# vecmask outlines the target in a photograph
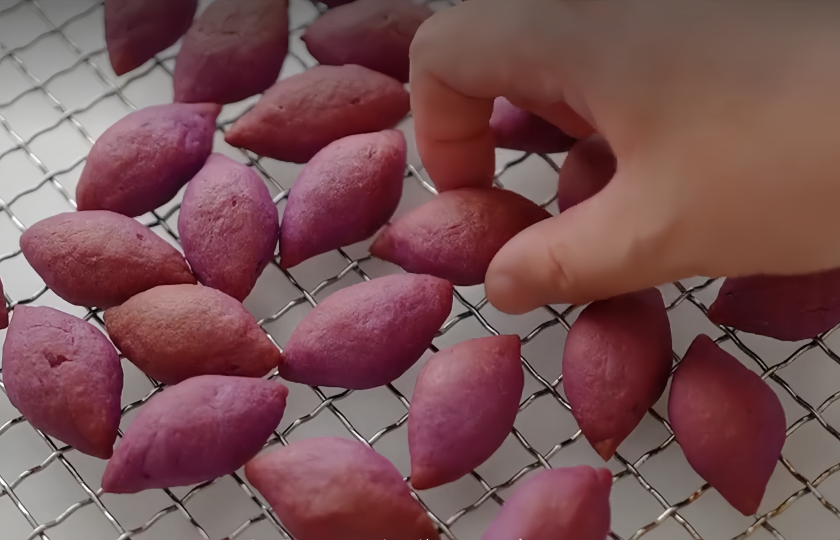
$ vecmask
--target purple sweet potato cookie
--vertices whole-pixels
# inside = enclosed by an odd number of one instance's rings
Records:
[[[574,143],[560,169],[558,184],[558,209],[562,212],[594,196],[605,187],[616,173],[617,161],[608,143],[602,136],[596,134]]]
[[[186,32],[192,23],[197,7],[197,0],[105,0],[104,10],[106,42],[112,68],[117,75],[122,75],[135,69],[172,45]]]
[[[390,76],[402,82],[409,82],[409,47],[419,26],[434,13],[428,7],[406,0],[357,0],[349,5],[328,11],[308,27],[302,38],[312,56],[322,65],[336,65],[357,64]]]
[[[205,482],[236,471],[259,452],[281,420],[285,409],[288,389],[280,383],[259,379],[206,375],[188,380],[166,389],[143,406],[129,427],[107,466],[102,479],[102,489],[108,493],[134,493],[149,489],[184,486]]]
[[[307,165],[297,178],[289,196],[280,230],[281,268],[291,268],[314,256],[367,239],[372,236],[391,218],[399,203],[402,193],[407,151],[405,137],[400,131],[390,130],[381,132],[349,136],[332,143],[318,153]]]
[[[548,154],[568,151],[574,143],[575,139],[566,134],[557,127],[540,117],[528,111],[516,107],[503,97],[495,99],[493,112],[490,121],[490,128],[494,131],[496,147],[527,152]]]
[[[673,376],[668,407],[669,418],[677,440],[692,468],[715,489],[737,510],[746,515],[753,515],[757,511],[784,444],[786,427],[785,415],[778,397],[762,379],[717,345],[707,335],[699,335],[693,342]]]
[[[203,103],[199,104],[172,104],[148,107],[127,115],[105,131],[90,151],[76,190],[78,210],[110,210],[133,218],[153,210],[171,200],[178,192],[203,166],[212,149],[215,120],[220,111],[219,105]]]
[[[840,324],[840,268],[812,274],[793,276],[775,276],[759,275],[736,278],[726,278],[717,298],[708,311],[708,318],[716,324],[730,326],[742,331],[786,341],[796,341],[813,338]]]
[[[208,6],[187,33],[177,58],[174,76],[175,102],[210,102],[223,104],[237,102],[262,92],[275,83],[282,68],[288,49],[288,17],[286,0],[218,0]]]
[[[3,379],[10,402],[23,414],[33,427],[74,447],[85,454],[104,459],[111,457],[120,421],[120,400],[123,383],[123,374],[117,352],[104,335],[92,325],[78,318],[51,308],[17,305],[3,347]]]
[[[520,340],[518,336],[504,335],[469,340],[440,351],[430,358],[419,374],[412,399],[408,423],[408,436],[411,461],[411,483],[415,489],[428,489],[455,481],[483,463],[501,446],[514,424],[524,384],[524,375],[520,360]]]
[[[268,189],[259,176],[250,168],[220,154],[213,154],[187,187],[181,207],[178,222],[178,229],[185,255],[201,284],[218,289],[241,302],[248,296],[265,267],[272,260],[279,233],[279,217]]]
[[[247,377],[262,377],[282,362],[282,355],[258,325],[252,315],[235,299],[215,289],[198,285],[175,285],[158,287],[136,295],[122,305],[105,311],[105,323],[110,337],[123,354],[144,373],[165,384],[175,384],[188,378],[203,375],[231,375]]]
[[[361,389],[367,389],[387,384],[398,378],[420,358],[450,313],[452,304],[452,285],[444,280],[430,276],[401,274],[379,278],[343,289],[329,296],[304,318],[292,334],[284,351],[285,361],[279,368],[280,376],[287,380],[311,385]]]
[[[383,228],[369,250],[372,255],[400,266],[408,272],[434,275],[448,280],[459,286],[482,284],[491,261],[500,248],[523,229],[551,216],[548,212],[529,200],[514,192],[495,188],[465,188],[443,192],[430,201]]]
[[[610,506],[609,499],[612,483],[612,475],[608,469],[594,469],[585,465],[571,468],[554,469],[541,472],[529,479],[505,502],[497,516],[483,536],[481,540],[605,540],[610,530]]]
[[[610,459],[620,444],[635,428],[664,392],[672,365],[670,324],[660,292],[654,288],[620,296],[590,304],[580,315],[571,328],[566,340],[562,364],[563,386],[572,408],[572,412],[587,440],[605,461]]]
[[[0,281],[0,330],[7,328],[9,322],[8,309],[6,303],[4,294],[4,290],[2,281]]]
[[[266,499],[282,522],[297,540],[332,540],[343,539],[364,540],[440,540],[436,528],[421,507],[414,499],[397,469],[385,458],[359,442],[336,438],[317,438],[297,441],[285,447],[257,457],[246,465],[245,472],[248,480]]]
[[[121,304],[136,294],[163,284],[192,284],[197,283],[183,256],[172,246],[136,220],[109,211],[86,211],[60,214],[43,220],[30,227],[20,238],[20,246],[26,259],[47,285],[59,296],[71,304],[105,309]]]
[[[331,142],[353,134],[375,132],[392,128],[410,111],[409,94],[396,79],[357,65],[341,66],[317,66],[302,73],[280,81],[265,93],[255,107],[231,126],[226,135],[226,141],[233,146],[250,150],[260,155],[287,162],[305,163]]]

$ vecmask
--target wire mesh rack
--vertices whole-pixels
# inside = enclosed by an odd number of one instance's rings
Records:
[[[662,287],[672,325],[675,363],[697,333],[706,333],[766,379],[781,398],[788,420],[787,443],[758,514],[747,518],[734,511],[690,469],[673,437],[662,398],[607,465],[614,474],[612,539],[838,539],[840,533],[840,475],[840,406],[840,357],[833,351],[840,343],[831,332],[807,342],[786,344],[715,327],[705,318],[706,306],[715,296],[720,283],[698,278]],[[11,309],[20,304],[50,305],[82,317],[103,329],[100,312],[68,305],[47,289],[21,255],[17,240],[26,227],[49,215],[74,209],[75,186],[91,144],[108,126],[135,108],[172,101],[171,78],[177,45],[133,73],[118,78],[111,70],[104,46],[101,0],[0,0],[0,273],[6,285],[6,301]],[[269,442],[270,446],[319,435],[339,435],[369,444],[392,461],[404,475],[408,473],[406,422],[414,380],[425,359],[437,349],[468,338],[500,333],[521,335],[526,383],[515,428],[499,451],[471,475],[453,484],[415,494],[448,540],[479,539],[511,488],[537,469],[578,464],[603,465],[578,431],[561,388],[560,362],[565,335],[579,311],[571,306],[548,306],[521,317],[504,316],[487,303],[481,287],[457,288],[452,314],[424,358],[404,376],[385,388],[357,392],[292,385],[286,417]],[[0,375],[0,540],[112,539],[263,539],[292,538],[240,473],[195,486],[124,496],[103,494],[100,485],[104,462],[83,455],[31,427],[8,402]],[[318,301],[337,289],[400,270],[367,255],[367,242],[312,259],[289,272],[271,264],[245,304],[281,348],[298,322]],[[497,183],[552,208],[556,171],[563,158],[498,151]],[[225,108],[220,118],[215,150],[252,166],[267,183],[280,213],[300,167],[236,150],[223,143],[224,130],[255,103],[254,98]],[[301,72],[315,64],[298,38],[319,13],[320,6],[307,0],[291,0],[291,51],[280,78]],[[125,380],[122,429],[160,386],[124,360]],[[412,147],[399,214],[431,198],[435,192]],[[179,198],[140,220],[176,246]],[[429,6],[443,10],[456,0],[431,0]],[[411,118],[399,126],[412,142]]]

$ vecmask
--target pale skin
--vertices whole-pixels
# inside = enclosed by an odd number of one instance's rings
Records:
[[[501,96],[550,120],[571,135],[582,137],[597,131],[607,139],[617,156],[618,173],[597,196],[519,234],[496,255],[485,278],[488,300],[503,312],[522,313],[547,303],[582,303],[697,275],[710,277],[811,272],[840,266],[840,3],[820,0],[471,0],[436,14],[421,27],[411,48],[411,93],[418,147],[427,172],[439,190],[491,185],[494,167],[493,137],[488,125],[494,97]]]

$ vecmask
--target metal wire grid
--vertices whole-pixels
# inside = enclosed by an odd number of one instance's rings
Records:
[[[22,233],[26,227],[14,212],[15,202],[49,184],[74,208],[73,194],[57,179],[81,164],[87,156],[81,156],[68,167],[51,171],[32,150],[32,141],[68,122],[91,146],[95,140],[76,117],[108,97],[117,96],[127,107],[136,108],[122,91],[133,81],[146,76],[157,67],[172,75],[165,62],[172,57],[159,58],[118,85],[91,59],[105,52],[99,49],[86,53],[66,35],[65,30],[74,21],[91,16],[102,7],[99,1],[59,25],[53,24],[39,0],[20,0],[0,10],[0,20],[26,6],[32,9],[50,28],[22,46],[0,51],[0,62],[10,61],[32,86],[0,106],[0,125],[15,143],[12,147],[0,153],[0,160],[14,152],[22,151],[44,176],[37,183],[6,200],[0,199],[0,209]],[[118,540],[124,540],[148,531],[167,514],[179,512],[189,521],[201,538],[210,539],[208,534],[186,507],[188,502],[216,481],[196,486],[180,497],[170,490],[164,490],[172,504],[152,515],[141,527],[126,529],[101,500],[102,490],[93,490],[65,456],[72,448],[57,446],[48,436],[38,432],[51,453],[43,462],[12,479],[0,478],[0,500],[7,496],[33,529],[26,540],[39,539],[48,540],[50,532],[85,506],[95,506],[115,530]],[[787,431],[789,436],[813,420],[839,442],[840,433],[824,419],[823,413],[840,398],[840,390],[815,407],[796,393],[779,373],[808,351],[818,349],[840,366],[840,358],[826,343],[829,333],[801,346],[783,361],[771,366],[742,341],[736,332],[723,328],[717,343],[730,342],[753,361],[763,374],[805,410],[805,414],[791,423]],[[653,521],[637,530],[628,540],[641,538],[669,520],[675,520],[694,540],[702,537],[680,513],[709,489],[705,484],[682,501],[669,501],[640,473],[645,464],[674,444],[673,432],[665,419],[652,409],[649,415],[664,428],[668,435],[660,444],[632,462],[618,453],[615,458],[624,468],[614,476],[614,482],[635,480],[662,508],[661,514]],[[39,524],[14,491],[29,479],[56,463],[65,469],[85,492],[85,497],[67,508],[52,520]],[[582,438],[580,430],[542,454],[515,428],[512,434],[533,460],[502,484],[492,485],[476,472],[471,474],[485,492],[473,502],[447,518],[428,512],[446,538],[456,540],[451,527],[467,514],[476,511],[491,500],[501,505],[500,493],[534,469],[550,467],[549,460]],[[352,394],[350,390],[329,396],[319,388],[311,388],[320,402],[311,412],[298,418],[281,432],[276,431],[269,444],[288,444],[287,438],[295,429],[328,411],[359,441],[373,446],[405,423],[408,416],[409,401],[396,387],[388,385],[388,389],[406,411],[399,420],[382,428],[370,438],[364,437],[335,405]],[[840,470],[840,462],[810,480],[801,474],[783,456],[780,462],[801,487],[770,512],[755,516],[755,522],[735,538],[747,538],[761,528],[778,540],[786,538],[769,522],[807,494],[812,494],[826,510],[840,518],[840,511],[819,492],[819,485]],[[68,110],[47,88],[55,78],[74,69],[85,63],[109,89],[82,107]],[[61,114],[59,120],[26,138],[21,137],[3,114],[4,110],[28,94],[39,91]],[[49,35],[58,36],[77,57],[71,66],[41,81],[33,74],[20,54]],[[290,273],[282,271],[299,296],[259,323],[264,326],[277,321],[299,304],[317,305],[316,297],[328,287],[353,274],[364,280],[371,279],[360,265],[370,257],[354,258],[338,250],[346,265],[340,273],[307,290]],[[232,540],[245,537],[252,526],[263,521],[270,523],[282,538],[291,538],[282,525],[239,475],[233,473],[232,478],[254,503],[254,515],[228,534]],[[553,399],[568,411],[570,406],[560,392],[562,375],[554,380],[545,379],[524,356],[522,366],[541,387],[521,402],[520,413],[541,399]],[[489,334],[499,334],[482,311],[487,305],[486,299],[471,303],[461,292],[455,291],[455,298],[462,311],[450,319],[440,331],[443,336],[462,321],[473,318]],[[668,305],[669,312],[688,302],[705,315],[707,309],[697,295],[712,285],[713,279],[691,287],[678,282],[673,284],[678,294]],[[521,339],[524,345],[551,327],[559,326],[568,331],[576,308],[570,307],[562,311],[545,305],[549,318]],[[245,153],[250,165],[279,190],[274,203],[281,203],[290,192],[266,170],[261,157]],[[167,222],[179,210],[176,206],[163,213],[155,212],[150,227],[160,227],[175,241],[178,235]],[[28,297],[15,300],[6,295],[9,308],[35,302],[48,290],[44,287]],[[497,171],[497,183],[501,186],[506,172],[526,160],[539,158],[525,155],[507,163]],[[409,166],[405,174],[431,193],[435,192],[433,187],[415,167]],[[147,395],[123,408],[123,416],[139,407],[162,388],[153,381],[154,389]],[[18,416],[0,426],[0,437],[27,420]],[[0,255],[0,263],[21,256],[20,249]],[[101,325],[100,312],[89,309],[85,318]],[[312,67],[292,52],[289,59],[305,68]],[[539,156],[556,170],[557,164],[548,156]],[[223,132],[234,120],[220,123],[219,130]],[[619,534],[611,533],[610,538],[624,540]],[[0,379],[0,390],[6,391]]]

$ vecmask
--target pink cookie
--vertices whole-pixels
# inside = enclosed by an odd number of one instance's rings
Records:
[[[235,147],[248,149],[260,155],[283,161],[305,163],[331,142],[353,134],[376,132],[394,127],[410,110],[409,94],[400,82],[390,77],[357,65],[339,66],[318,66],[278,82],[265,93],[255,107],[230,127],[225,141]]]
[[[236,471],[259,452],[280,422],[284,413],[288,391],[286,387],[276,382],[259,379],[207,375],[197,377],[168,388],[145,404],[132,422],[106,468],[102,480],[102,488],[107,493],[134,493],[149,489],[176,487],[201,483]]]
[[[562,364],[563,386],[572,408],[572,412],[587,440],[605,461],[610,459],[620,444],[635,428],[664,392],[672,365],[670,324],[660,292],[654,288],[620,296],[590,304],[575,321],[566,339]]]
[[[411,483],[417,489],[428,489],[455,481],[483,463],[501,446],[514,424],[524,384],[524,375],[520,360],[520,340],[518,336],[505,335],[474,339],[460,343],[439,352],[430,358],[419,374],[412,399],[408,423],[409,450],[411,458]]]
[[[103,459],[111,458],[120,420],[120,400],[123,383],[123,373],[117,353],[104,334],[86,321],[48,307],[32,307],[17,305],[3,345],[3,381],[10,401],[26,418],[33,427],[74,447],[83,453]]]
[[[281,268],[291,268],[314,256],[364,240],[372,236],[391,218],[399,203],[402,193],[407,148],[404,135],[395,129],[381,132],[349,136],[332,143],[318,153],[307,165],[298,177],[290,193],[283,216],[280,232]]]
[[[176,102],[210,102],[224,104],[237,102],[267,90],[278,78],[288,51],[288,17],[286,0],[217,0],[209,5],[187,33],[176,62],[174,77],[174,97]]]
[[[699,335],[693,342],[673,376],[668,407],[669,418],[676,438],[692,468],[727,500],[735,509],[748,516],[756,513],[785,441],[786,422],[784,412],[778,397],[762,379],[717,345],[707,335]]]
[[[610,504],[609,500],[612,483],[612,476],[608,469],[596,469],[586,466],[556,469],[540,472],[523,483],[506,502],[481,540],[605,540],[610,530]]]
[[[106,42],[112,68],[117,75],[122,75],[135,69],[172,45],[186,32],[192,23],[197,7],[197,0],[105,0],[104,9]]]
[[[266,499],[282,522],[297,540],[336,540],[340,539],[367,540],[440,540],[435,526],[411,494],[401,475],[387,459],[359,442],[336,438],[316,438],[297,441],[285,447],[257,457],[246,465],[245,472],[248,480]]]
[[[107,210],[133,217],[149,212],[170,201],[187,182],[201,169],[212,150],[213,138],[220,107],[214,104],[172,104],[148,107],[127,115],[105,131],[90,151],[76,190],[78,210]]]
[[[410,62],[409,57],[409,47],[419,26],[434,13],[427,7],[409,0],[358,0],[346,6],[331,10],[322,15],[307,29],[302,38],[312,56],[322,65],[336,65],[357,64],[390,76],[402,82],[408,82]]]
[[[366,389],[385,385],[397,379],[421,357],[450,313],[452,305],[452,284],[431,276],[402,274],[386,276],[343,289],[329,296],[304,318],[294,331],[284,350],[285,361],[279,369],[280,376],[287,380],[311,385],[361,389]]]
[[[490,126],[495,136],[496,147],[527,152],[548,154],[568,151],[574,143],[575,139],[567,135],[557,127],[531,112],[516,107],[503,97],[495,99],[493,112],[490,121]]]
[[[813,338],[840,324],[840,268],[813,274],[793,276],[773,276],[759,275],[736,278],[726,278],[717,298],[708,310],[708,317],[714,324],[729,326],[747,332],[786,341],[796,341]]]
[[[181,207],[178,222],[178,230],[185,255],[198,279],[204,285],[218,289],[241,302],[248,296],[262,272],[273,258],[279,234],[279,215],[268,189],[258,174],[249,167],[220,154],[213,154],[188,186]]]
[[[122,215],[106,211],[84,211],[59,214],[45,219],[31,226],[20,238],[20,245],[25,258],[50,289],[71,304],[105,309],[121,304],[136,294],[160,285],[171,284],[194,284],[196,281],[182,255],[173,247],[152,231],[135,220]]]
[[[482,284],[491,261],[501,247],[522,230],[550,216],[548,212],[529,200],[514,192],[495,188],[465,188],[443,192],[430,201],[383,228],[369,250],[372,255],[400,266],[408,272],[433,275],[446,279],[459,286]]]

